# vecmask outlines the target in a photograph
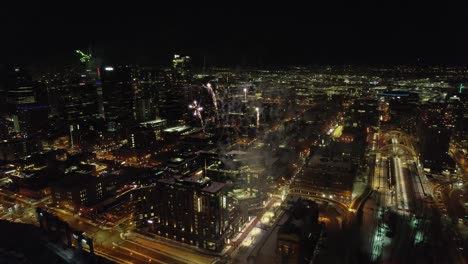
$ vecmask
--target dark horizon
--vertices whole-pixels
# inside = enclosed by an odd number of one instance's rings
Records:
[[[51,65],[57,66],[74,64],[79,60],[73,50],[93,47],[96,55],[109,64],[124,64],[163,65],[168,64],[173,54],[190,55],[201,68],[205,56],[207,66],[267,66],[335,64],[426,64],[467,65],[468,52],[464,47],[468,45],[467,22],[462,22],[454,8],[438,6],[427,9],[399,4],[380,7],[360,5],[348,7],[341,5],[327,7],[261,8],[246,8],[190,7],[174,9],[156,9],[152,11],[130,4],[128,9],[113,11],[111,7],[105,12],[97,9],[92,12],[81,11],[79,7],[67,10],[39,8],[36,12],[12,9],[4,17],[5,21],[3,63],[38,66]]]

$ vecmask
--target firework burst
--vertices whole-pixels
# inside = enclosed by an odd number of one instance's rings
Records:
[[[215,111],[216,115],[218,115],[218,114],[217,97],[212,87],[211,83],[208,82],[205,86],[204,84],[203,86],[208,92],[211,95]]]
[[[193,102],[193,103],[189,105],[189,108],[193,110],[193,116],[199,119],[200,120],[202,129],[205,134],[205,127],[201,112],[203,111],[203,107],[196,101]]]

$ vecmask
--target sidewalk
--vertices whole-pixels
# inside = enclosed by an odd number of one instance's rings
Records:
[[[286,211],[285,211],[282,209],[280,209],[278,213],[278,214],[275,215],[275,221],[267,231],[267,232],[266,236],[262,236],[261,240],[257,244],[252,252],[253,253],[248,256],[250,257],[251,255],[256,256],[263,247],[268,240],[269,238],[275,230],[275,229],[278,224],[285,216]],[[287,215],[286,213],[286,217],[290,217]]]
[[[228,252],[226,252],[226,256],[235,257],[239,254],[238,250],[241,245],[242,244],[237,241],[244,241],[246,237],[250,234],[253,229],[257,227],[257,225],[260,221],[261,224],[260,217],[264,214],[269,210],[273,208],[272,207],[276,201],[276,199],[272,198],[265,207],[265,209],[260,215],[259,217],[256,217],[253,218],[244,229],[244,230],[240,232],[241,234],[240,236],[236,238],[234,246],[230,248]],[[272,226],[277,222],[278,216],[282,215],[283,211],[282,211],[279,206],[275,211],[275,220]],[[254,246],[254,248],[250,248],[247,253],[247,258],[255,248]],[[258,242],[259,242],[263,241],[261,237]],[[270,232],[271,228],[271,226],[267,232]],[[262,228],[261,233],[264,231]],[[279,213],[277,211],[281,210]]]

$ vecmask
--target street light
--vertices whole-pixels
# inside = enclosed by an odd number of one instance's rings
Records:
[[[244,94],[244,98],[246,102],[247,100],[247,88],[244,88],[243,90]]]

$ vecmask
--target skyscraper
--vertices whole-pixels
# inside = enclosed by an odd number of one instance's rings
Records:
[[[40,92],[38,85],[32,79],[23,69],[17,67],[15,68],[7,68],[2,72],[1,97],[0,101],[1,107],[1,112],[9,116],[9,120],[13,122],[13,132],[20,133],[24,136],[37,133],[43,128],[46,123],[48,110],[48,106],[43,102],[39,100],[40,96]]]
[[[59,99],[59,111],[61,115],[66,121],[67,125],[79,125],[84,128],[88,122],[97,117],[98,113],[97,91],[94,80],[88,76],[86,72],[79,74],[74,74],[73,78],[68,83],[64,84],[60,87],[61,95]]]
[[[0,70],[0,129],[3,139],[2,144],[0,144],[0,159],[11,160],[22,158],[33,153],[43,150],[38,140],[42,131],[48,126],[48,106],[44,101],[37,83],[32,80],[31,76],[22,69],[17,67],[5,67]]]
[[[192,82],[191,60],[189,56],[174,55],[170,72],[168,75],[167,86],[164,95],[164,104],[160,106],[162,118],[172,121],[182,120],[187,113],[188,96],[190,91],[190,86]]]
[[[108,66],[101,69],[102,90],[103,96],[103,102],[105,119],[110,130],[116,130],[124,124],[131,123],[135,120],[135,112],[134,110],[136,97],[135,88],[132,82],[136,81],[136,69],[128,66],[114,67]]]
[[[426,106],[420,110],[424,111],[420,120],[418,132],[419,149],[421,154],[421,160],[425,170],[438,173],[449,168],[454,167],[453,161],[448,154],[449,147],[454,121],[452,115],[445,109],[446,105],[436,104]]]
[[[159,105],[160,94],[164,89],[165,87],[163,71],[153,68],[149,67],[145,67],[140,69],[138,77],[138,82],[136,88],[137,88],[136,103],[135,109],[136,113],[136,119],[141,122],[153,120],[159,115],[159,111],[158,107]]]

